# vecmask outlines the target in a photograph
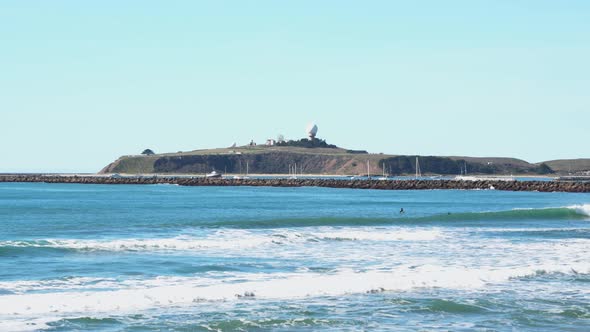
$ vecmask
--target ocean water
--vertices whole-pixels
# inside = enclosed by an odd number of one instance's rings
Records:
[[[0,188],[0,330],[95,331],[359,331],[590,331],[590,194],[444,190],[422,191],[389,191],[312,188],[210,187],[50,184],[1,183]]]

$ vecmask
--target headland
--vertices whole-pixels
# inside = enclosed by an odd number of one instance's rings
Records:
[[[214,170],[224,174],[269,174],[284,175],[295,174],[352,176],[353,175],[412,175],[419,171],[423,174],[438,175],[457,175],[466,173],[473,174],[502,175],[516,174],[523,175],[549,175],[558,173],[545,163],[530,163],[516,158],[494,157],[432,156],[398,155],[376,153],[338,148],[311,148],[284,146],[244,146],[240,147],[209,149],[184,152],[142,155],[131,155],[123,156],[103,168],[99,174],[204,174]]]
[[[349,176],[367,176],[371,175],[393,176],[421,174],[428,175],[484,175],[488,176],[515,175],[535,176],[590,175],[590,159],[566,160],[555,160],[544,162],[532,163],[516,158],[496,157],[435,156],[370,153],[364,150],[357,150],[342,148],[317,137],[318,126],[312,123],[306,129],[307,138],[295,140],[287,140],[281,135],[276,139],[268,139],[262,144],[256,144],[253,140],[244,145],[234,144],[227,148],[202,149],[185,152],[181,151],[174,153],[156,153],[150,149],[144,150],[141,154],[122,156],[102,169],[99,174],[189,174],[202,175],[214,171],[221,174],[237,175],[252,174],[294,175],[304,174],[318,176],[330,175]]]

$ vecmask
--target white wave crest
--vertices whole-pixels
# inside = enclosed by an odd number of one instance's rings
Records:
[[[407,265],[388,270],[377,270],[361,272],[346,270],[328,274],[310,273],[300,273],[273,275],[265,274],[245,274],[236,279],[220,281],[210,278],[163,278],[147,280],[143,286],[137,285],[110,291],[80,291],[76,290],[50,293],[34,293],[0,296],[0,321],[23,316],[36,317],[47,315],[57,316],[68,314],[94,314],[118,312],[135,312],[143,310],[176,306],[191,306],[201,302],[212,301],[235,301],[243,298],[266,299],[290,299],[323,296],[335,296],[386,291],[401,291],[420,288],[475,289],[483,287],[491,283],[502,283],[514,278],[533,276],[539,273],[590,273],[590,264],[577,263],[572,265],[555,265],[521,266],[497,268],[493,267],[483,267],[472,269],[461,266],[450,266],[429,265],[415,266]]]
[[[256,236],[237,236],[233,237],[225,236],[214,236],[202,238],[189,237],[185,236],[179,236],[170,238],[149,238],[145,239],[139,238],[103,240],[67,239],[50,239],[35,241],[6,241],[0,242],[0,246],[27,247],[37,247],[67,249],[84,250],[115,251],[143,251],[166,250],[186,250],[209,249],[238,249],[251,248],[273,243],[271,238]]]
[[[579,205],[575,205],[569,206],[567,208],[574,210],[578,213],[581,214],[588,216],[590,216],[590,204],[583,204]]]
[[[32,241],[0,241],[0,246],[50,248],[95,251],[168,251],[173,250],[186,251],[207,249],[218,250],[238,250],[285,244],[298,244],[314,240],[384,241],[429,241],[438,239],[443,236],[442,232],[436,229],[420,230],[385,229],[361,229],[347,228],[345,229],[327,229],[316,231],[293,231],[289,230],[280,232],[266,233],[242,231],[222,231],[203,237],[182,235],[168,238],[135,238],[102,240],[72,239],[48,239]]]
[[[117,281],[114,279],[99,278],[83,277],[73,277],[71,278],[65,278],[41,280],[26,280],[6,281],[0,282],[0,289],[8,290],[13,293],[23,293],[31,291],[58,291],[66,289],[109,288],[117,286]]]

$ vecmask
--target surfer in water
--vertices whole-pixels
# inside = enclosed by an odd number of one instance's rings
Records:
[[[404,207],[402,207],[399,212],[399,214],[404,214],[405,212],[403,208]]]

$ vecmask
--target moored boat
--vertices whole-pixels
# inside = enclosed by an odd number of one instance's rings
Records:
[[[217,171],[212,171],[211,173],[207,173],[206,176],[206,178],[221,178],[222,175],[221,174],[216,172]]]

